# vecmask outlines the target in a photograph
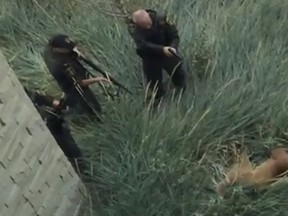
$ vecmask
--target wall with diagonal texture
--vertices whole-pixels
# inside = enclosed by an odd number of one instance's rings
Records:
[[[77,214],[81,202],[85,195],[85,188],[77,175],[59,147],[27,95],[18,79],[6,61],[2,53],[0,51],[0,180],[0,216],[72,216]]]

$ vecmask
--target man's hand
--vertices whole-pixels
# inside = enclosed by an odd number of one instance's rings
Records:
[[[111,81],[104,77],[98,76],[100,77],[96,77],[93,79],[97,82],[109,82],[107,83],[111,84]]]
[[[176,54],[177,53],[176,49],[172,47],[166,46],[168,47],[164,47],[163,50],[164,54],[168,57],[173,57],[175,53]]]
[[[79,51],[77,47],[74,47],[73,51],[77,56],[79,58],[85,58],[83,54]]]
[[[67,110],[68,107],[64,99],[63,98],[59,100],[55,99],[53,100],[52,107],[56,110]]]
[[[60,101],[55,99],[54,101],[53,99],[52,107],[54,108],[58,108],[60,104]]]

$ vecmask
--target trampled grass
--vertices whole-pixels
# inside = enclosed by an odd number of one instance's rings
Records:
[[[268,150],[286,141],[287,126],[287,96],[288,90],[287,59],[288,27],[286,23],[288,2],[284,0],[264,0],[260,1],[244,0],[218,0],[132,1],[125,3],[146,7],[165,8],[178,25],[181,37],[181,53],[184,58],[189,80],[189,86],[180,103],[168,103],[152,115],[143,105],[145,91],[142,85],[142,73],[139,59],[135,54],[133,44],[122,19],[109,16],[103,10],[116,10],[113,6],[104,1],[55,0],[51,1],[29,0],[0,0],[0,43],[13,68],[23,84],[58,94],[58,88],[48,73],[41,55],[43,47],[50,36],[59,32],[67,33],[76,40],[83,51],[96,58],[115,77],[134,92],[133,96],[124,94],[116,101],[107,100],[104,96],[99,95],[105,111],[105,124],[101,125],[85,122],[80,125],[73,125],[73,132],[84,152],[91,161],[91,171],[94,181],[89,187],[93,201],[86,207],[89,211],[84,215],[121,215],[166,216],[170,215],[197,216],[235,215],[252,216],[288,215],[288,206],[286,202],[287,182],[269,188],[253,190],[249,188],[236,187],[229,189],[228,198],[222,201],[214,192],[215,182],[222,178],[227,156],[227,145],[236,140],[246,145],[253,154],[255,160],[265,159]]]

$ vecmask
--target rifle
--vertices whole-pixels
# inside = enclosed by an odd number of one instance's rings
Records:
[[[72,72],[67,67],[67,72],[70,74],[68,74],[72,80],[74,84],[74,86],[76,90],[82,98],[93,112],[96,116],[99,121],[102,122],[101,119],[101,118],[97,110],[95,109],[93,104],[85,97],[83,89],[81,87],[74,77]]]
[[[121,88],[130,94],[132,94],[132,92],[128,90],[125,86],[120,83],[112,77],[105,71],[104,71],[95,64],[89,59],[83,56],[81,56],[80,59],[87,64],[92,67],[92,68],[100,73],[109,80],[115,85]],[[87,72],[92,76],[94,76],[91,72]]]

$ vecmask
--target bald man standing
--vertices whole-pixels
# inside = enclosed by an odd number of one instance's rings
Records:
[[[165,93],[162,82],[162,68],[171,76],[172,81],[178,92],[184,92],[186,85],[185,73],[182,68],[182,61],[177,54],[178,45],[180,40],[176,26],[168,21],[166,15],[158,13],[153,10],[138,10],[133,13],[128,25],[128,29],[130,34],[135,41],[137,54],[141,57],[144,74],[151,90],[156,89],[156,99],[160,99]]]

